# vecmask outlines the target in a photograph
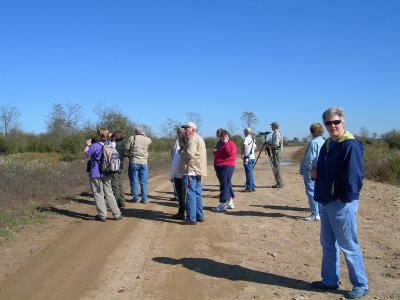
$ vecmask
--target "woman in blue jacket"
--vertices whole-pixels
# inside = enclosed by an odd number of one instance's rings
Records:
[[[346,294],[347,298],[355,299],[365,296],[368,292],[368,281],[366,275],[361,251],[357,238],[357,225],[356,214],[358,209],[359,195],[364,177],[363,164],[363,146],[351,133],[345,130],[345,118],[343,110],[339,108],[328,108],[322,115],[325,126],[330,136],[321,149],[316,168],[312,170],[311,174],[315,181],[314,199],[321,204],[321,232],[320,237],[323,254],[321,272],[322,280],[313,282],[312,286],[317,289],[334,290],[339,289],[340,260],[339,249],[343,252],[345,257],[350,279],[354,289]]]

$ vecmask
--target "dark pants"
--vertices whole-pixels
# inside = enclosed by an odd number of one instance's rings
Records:
[[[185,210],[185,206],[183,194],[182,182],[182,178],[176,178],[175,176],[174,181],[175,189],[177,193],[179,204],[179,209],[178,213],[180,214],[184,214]]]
[[[220,183],[220,203],[224,203],[228,202],[230,198],[234,198],[234,194],[231,180],[234,172],[235,167],[233,166],[215,166],[216,174],[218,179]]]
[[[114,195],[118,205],[118,207],[124,207],[125,205],[125,197],[124,192],[122,179],[121,177],[122,171],[118,171],[112,175],[111,183],[113,192]]]

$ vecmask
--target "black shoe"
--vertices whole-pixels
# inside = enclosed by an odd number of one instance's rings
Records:
[[[98,215],[96,215],[95,218],[95,220],[103,222],[106,222],[106,218],[102,218]]]
[[[180,224],[185,225],[197,225],[197,222],[195,221],[190,221],[186,220]]]
[[[185,220],[185,214],[178,213],[174,215],[173,214],[171,218],[177,220]]]
[[[280,189],[278,188],[283,188],[283,185],[280,185],[276,184],[272,186],[271,187],[271,188],[275,188]]]
[[[122,219],[123,218],[122,214],[119,216],[114,218],[115,221],[118,221]]]
[[[204,222],[206,220],[202,219],[197,219],[197,222]]]
[[[325,284],[321,281],[315,281],[311,283],[311,287],[318,290],[337,290],[339,289],[339,285],[337,285],[329,286]]]
[[[247,188],[243,190],[241,191],[243,192],[252,192],[252,190],[248,188]]]

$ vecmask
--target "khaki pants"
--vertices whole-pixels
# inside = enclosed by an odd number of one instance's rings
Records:
[[[272,153],[272,167],[277,186],[283,186],[283,181],[281,176],[280,167],[280,162],[282,158],[282,155],[281,150],[273,150]]]
[[[107,176],[108,177],[94,178],[90,178],[90,184],[92,192],[93,193],[97,212],[99,217],[103,219],[107,217],[107,203],[112,213],[115,218],[120,217],[121,213],[119,209],[111,187],[111,177]]]

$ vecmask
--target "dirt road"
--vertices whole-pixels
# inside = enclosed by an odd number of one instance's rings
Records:
[[[172,196],[170,183],[164,175],[150,178],[149,193],[152,200],[149,204],[136,204],[129,202],[123,213],[125,218],[118,222],[108,219],[106,223],[93,221],[95,210],[90,195],[75,196],[69,203],[53,209],[55,213],[48,224],[23,229],[15,241],[8,242],[0,246],[0,299],[342,299],[345,291],[351,288],[348,278],[346,266],[342,263],[341,289],[336,292],[320,293],[309,289],[309,282],[320,279],[321,250],[319,243],[319,223],[302,221],[304,217],[310,215],[301,177],[298,173],[298,165],[293,164],[283,167],[285,187],[279,190],[266,187],[274,184],[271,169],[266,158],[262,156],[256,167],[256,193],[241,193],[245,177],[242,166],[238,163],[233,179],[236,193],[235,208],[225,213],[214,213],[210,209],[218,204],[218,187],[213,168],[209,166],[209,176],[203,178],[205,221],[194,226],[182,226],[179,221],[172,220],[171,215],[177,212],[177,202],[168,200]],[[400,188],[366,181],[360,200],[359,221],[359,236],[372,292],[365,299],[400,299]],[[285,155],[288,159],[294,149],[285,148]]]

